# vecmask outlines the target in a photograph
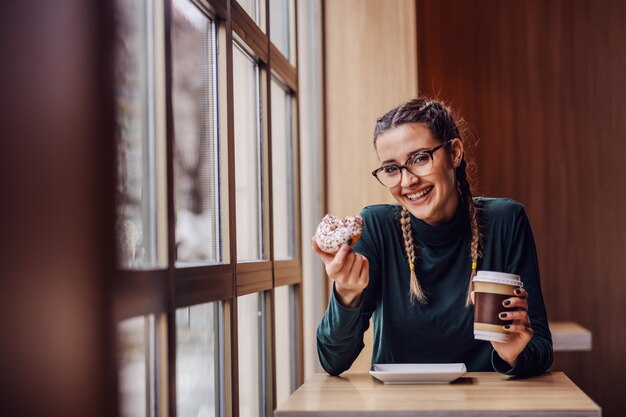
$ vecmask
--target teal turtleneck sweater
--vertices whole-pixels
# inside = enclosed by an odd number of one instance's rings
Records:
[[[411,215],[411,226],[417,251],[416,274],[428,299],[426,306],[409,299],[409,278],[410,272],[399,222],[400,205],[375,205],[364,208],[360,214],[365,221],[361,238],[354,246],[354,250],[368,258],[370,267],[370,281],[357,308],[347,308],[340,304],[333,289],[327,310],[317,330],[318,354],[323,367],[330,375],[338,375],[350,367],[363,348],[363,335],[372,316],[374,325],[372,363],[465,363],[468,371],[494,371],[520,376],[530,376],[545,372],[551,367],[553,356],[551,336],[548,328],[546,312],[540,286],[537,257],[533,234],[523,206],[509,199],[476,198],[483,227],[483,257],[479,260],[478,269],[506,272],[520,275],[529,297],[529,317],[535,334],[512,368],[498,356],[489,342],[473,339],[473,308],[464,307],[471,268],[470,246],[471,234],[469,219],[465,207],[460,205],[454,217],[445,224],[431,226]]]

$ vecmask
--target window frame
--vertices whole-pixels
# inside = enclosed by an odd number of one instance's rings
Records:
[[[167,251],[167,266],[153,269],[133,270],[115,268],[114,307],[116,321],[144,315],[155,314],[158,337],[164,346],[158,349],[157,370],[157,393],[160,415],[176,416],[176,309],[211,302],[222,302],[220,332],[223,337],[223,345],[219,355],[223,365],[220,371],[221,415],[238,417],[238,383],[237,296],[260,292],[266,299],[264,351],[266,413],[269,417],[276,407],[275,385],[274,304],[273,288],[285,285],[292,286],[296,303],[294,323],[296,327],[297,386],[303,382],[303,345],[302,276],[299,135],[299,104],[297,67],[297,4],[295,0],[291,26],[296,28],[290,35],[295,50],[290,62],[270,40],[270,0],[261,0],[261,21],[266,23],[264,31],[235,0],[188,0],[212,18],[217,26],[217,75],[218,137],[220,142],[222,186],[223,264],[176,266],[173,151],[174,137],[172,94],[172,0],[155,0],[153,8],[162,8],[162,21],[155,22],[163,36],[157,71],[162,75],[163,96],[155,101],[156,118],[165,117],[164,138],[164,143],[156,146],[164,146],[165,170]],[[235,39],[255,54],[261,74],[262,148],[263,241],[265,259],[257,262],[237,262],[236,229],[233,64],[233,43]],[[295,247],[294,259],[274,261],[273,234],[271,119],[271,75],[277,75],[292,95],[292,149],[294,184],[293,194]],[[163,207],[158,207],[157,217],[162,216]]]

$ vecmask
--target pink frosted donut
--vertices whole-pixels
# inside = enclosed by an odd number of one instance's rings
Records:
[[[319,248],[323,251],[329,253],[333,253],[337,252],[343,243],[354,244],[360,237],[362,232],[363,220],[360,216],[348,216],[343,219],[327,214],[323,218],[316,231],[314,238]]]

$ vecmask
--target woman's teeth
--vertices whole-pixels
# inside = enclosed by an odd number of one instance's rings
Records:
[[[433,188],[434,187],[429,187],[417,193],[413,194],[408,194],[406,195],[408,199],[413,201],[423,197],[430,192]]]

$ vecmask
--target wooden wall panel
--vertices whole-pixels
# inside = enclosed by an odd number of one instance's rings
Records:
[[[538,247],[544,295],[551,320],[574,320],[593,331],[593,351],[589,353],[558,353],[554,368],[563,370],[603,407],[603,415],[613,417],[623,415],[621,376],[626,373],[626,334],[624,330],[626,283],[622,261],[626,253],[626,177],[622,174],[626,161],[626,56],[624,49],[626,34],[626,3],[620,0],[602,1],[510,1],[484,0],[471,2],[451,0],[439,1],[419,0],[418,4],[419,84],[422,92],[442,98],[463,114],[479,144],[477,150],[478,176],[484,195],[513,197],[525,204],[533,225]]]
[[[389,2],[374,0],[326,0],[325,5],[326,114],[327,134],[326,140],[327,176],[327,199],[329,212],[343,216],[356,213],[367,204],[393,201],[388,191],[379,185],[370,172],[379,165],[371,142],[376,119],[393,106],[417,95],[417,80],[415,75],[417,70],[415,12],[415,2],[411,0],[396,0]]]
[[[394,105],[417,95],[417,77],[416,12],[414,0],[325,0],[325,41],[326,113],[327,209],[329,213],[341,216],[358,213],[365,205],[395,201],[387,190],[377,182],[370,172],[379,165],[372,143],[375,120]],[[353,366],[352,371],[368,371],[371,357],[371,329],[365,336],[367,346]]]

